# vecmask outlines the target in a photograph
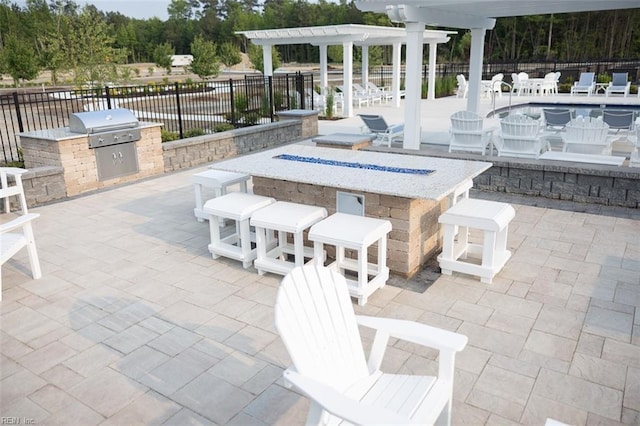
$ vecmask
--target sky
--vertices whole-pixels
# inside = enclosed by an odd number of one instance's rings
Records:
[[[106,12],[112,11],[119,12],[124,15],[132,18],[143,19],[148,19],[152,17],[157,17],[163,21],[168,19],[167,8],[171,0],[73,0],[82,7],[86,4],[93,4],[99,10]],[[10,0],[10,3],[15,3],[23,7],[25,6],[26,0]]]

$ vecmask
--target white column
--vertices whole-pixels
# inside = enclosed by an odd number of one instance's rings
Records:
[[[400,82],[401,59],[401,43],[397,42],[393,43],[392,60],[392,86],[393,106],[399,109],[401,100],[400,93],[400,88],[401,80]]]
[[[483,59],[484,42],[486,29],[482,28],[471,29],[472,40],[471,41],[470,64],[469,69],[469,85],[467,106],[467,110],[475,112],[479,111],[480,88],[481,84]]]
[[[436,70],[436,63],[437,43],[433,42],[429,42],[429,60],[428,83],[428,90],[427,97],[430,101],[435,99],[435,92]]]
[[[327,49],[327,45],[319,45],[320,53],[320,80],[321,94],[326,95],[326,89],[328,85],[328,72]]]
[[[403,148],[408,149],[420,149],[420,116],[422,81],[421,76],[421,72],[425,24],[417,22],[406,22],[407,39],[406,52],[405,107],[405,122]]]
[[[353,76],[353,44],[352,40],[347,42],[343,42],[343,69],[344,107],[343,115],[347,117],[353,117],[353,94],[352,90]]]
[[[263,70],[264,68],[263,75],[266,76],[273,76],[272,53],[272,45],[262,45],[263,61]]]
[[[362,57],[361,64],[362,68],[361,73],[362,86],[366,89],[366,84],[368,81],[368,69],[369,65],[368,50],[368,46],[363,44],[362,49]]]

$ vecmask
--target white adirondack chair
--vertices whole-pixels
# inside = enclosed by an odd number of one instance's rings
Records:
[[[507,156],[531,158],[538,158],[541,152],[545,150],[549,150],[549,143],[540,132],[540,122],[528,116],[517,114],[513,114],[501,120],[501,131],[500,142],[497,144],[498,156]]]
[[[0,266],[4,264],[23,248],[27,248],[33,278],[37,279],[42,276],[32,227],[32,221],[41,215],[28,212],[21,176],[27,170],[11,167],[0,167],[0,198],[4,209],[4,213],[9,219],[0,218]],[[12,213],[10,203],[12,197],[17,197],[20,205],[20,213]],[[0,300],[2,300],[2,279],[0,270]],[[13,182],[9,181],[8,177],[12,177]]]
[[[611,141],[608,137],[609,125],[597,118],[589,117],[580,117],[572,120],[566,127],[565,133],[563,136],[563,151],[568,152],[584,154],[611,155]]]
[[[458,151],[475,152],[479,152],[485,155],[486,149],[491,142],[492,133],[494,129],[483,129],[483,118],[479,115],[471,111],[459,111],[451,115],[450,120],[451,120],[449,152]]]
[[[467,336],[409,321],[355,315],[344,276],[323,266],[307,265],[296,268],[284,278],[279,289],[275,306],[275,324],[294,364],[284,372],[285,382],[301,391],[312,400],[306,424],[339,424],[340,419],[359,425],[388,424],[432,424],[437,420],[450,425],[455,357],[455,353],[463,350],[467,342]],[[395,375],[382,373],[379,368],[390,336],[440,350],[438,376]],[[365,357],[357,324],[377,330],[368,361]]]

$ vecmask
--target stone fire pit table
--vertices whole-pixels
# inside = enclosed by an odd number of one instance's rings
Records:
[[[438,218],[449,206],[454,196],[464,192],[471,187],[473,178],[491,167],[492,163],[399,154],[326,148],[295,144],[243,156],[213,164],[210,168],[248,174],[253,176],[253,193],[271,197],[275,199],[324,207],[331,214],[336,211],[336,192],[344,192],[364,196],[364,211],[366,216],[390,220],[392,225],[387,248],[387,263],[392,273],[407,277],[414,275],[433,257],[440,251],[441,243]],[[369,256],[376,256],[372,250]]]

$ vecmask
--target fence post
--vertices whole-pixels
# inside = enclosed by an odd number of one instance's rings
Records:
[[[176,82],[174,84],[176,96],[176,101],[178,118],[179,132],[179,138],[183,140],[183,127],[181,109],[179,90],[179,84],[180,83]]]
[[[271,122],[274,122],[275,115],[274,114],[275,106],[274,95],[273,78],[272,76],[268,76],[267,82],[268,86],[269,101],[270,111],[270,118]]]
[[[236,124],[235,107],[234,92],[233,79],[229,78],[229,86],[230,100],[231,106],[230,104],[231,110],[231,123],[235,128]]]
[[[108,109],[112,109],[111,101],[111,97],[110,90],[109,86],[105,86],[105,92],[107,103],[107,105]]]
[[[20,132],[24,132],[24,129],[23,122],[20,109],[20,105],[19,101],[18,92],[13,92],[13,97],[16,113],[17,120],[19,129]]]
[[[300,72],[301,71],[297,71],[295,75],[296,81],[296,87],[297,95],[300,99],[300,103],[299,108],[302,109],[306,109],[306,100],[304,94],[304,81]]]

